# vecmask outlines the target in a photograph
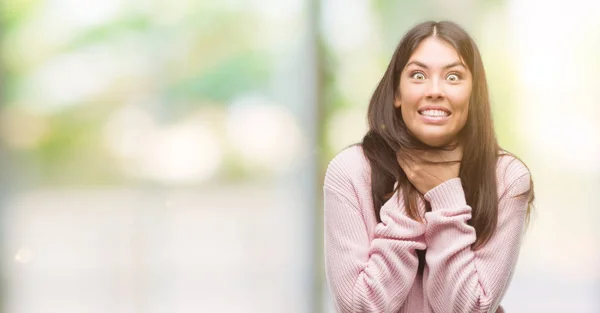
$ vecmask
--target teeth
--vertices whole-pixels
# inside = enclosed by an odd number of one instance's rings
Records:
[[[423,115],[433,117],[444,117],[449,116],[449,113],[445,111],[439,110],[424,110],[420,112],[422,116]]]

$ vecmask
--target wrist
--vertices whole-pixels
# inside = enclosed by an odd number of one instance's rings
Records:
[[[429,202],[433,211],[444,208],[451,208],[462,207],[467,205],[463,187],[460,178],[457,177],[446,181],[440,184],[424,194],[424,198]]]

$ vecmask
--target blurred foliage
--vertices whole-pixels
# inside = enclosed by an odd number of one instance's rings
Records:
[[[38,175],[36,180],[41,183],[68,184],[76,177],[79,184],[103,184],[117,181],[120,177],[112,157],[104,147],[102,140],[102,130],[97,121],[107,119],[109,111],[107,106],[102,103],[97,103],[86,107],[76,107],[72,109],[54,114],[50,120],[49,133],[32,154],[32,161],[37,165]]]
[[[65,51],[74,50],[101,42],[108,42],[120,36],[125,33],[135,33],[137,36],[142,37],[148,32],[153,32],[153,25],[150,17],[145,15],[137,14],[123,17],[110,23],[91,28],[81,33],[75,35],[63,49]]]
[[[23,1],[17,0],[8,0],[0,2],[0,12],[1,16],[0,19],[3,24],[3,29],[10,29],[15,27],[27,19],[39,8],[43,1],[39,0],[27,0]]]
[[[46,64],[69,53],[84,51],[89,47],[100,45],[114,46],[124,36],[135,40],[140,57],[154,60],[149,72],[156,76],[140,82],[141,88],[123,87],[114,82],[99,95],[70,104],[59,110],[48,111],[44,118],[48,120],[48,132],[36,147],[12,151],[24,162],[31,166],[23,166],[26,176],[36,176],[35,181],[42,183],[67,183],[86,184],[119,183],[125,180],[119,169],[118,161],[111,154],[103,143],[103,125],[113,112],[126,104],[128,98],[137,97],[136,93],[144,92],[151,103],[146,106],[159,122],[170,123],[175,119],[184,117],[205,104],[225,107],[236,95],[255,92],[267,92],[272,66],[267,56],[253,40],[258,38],[248,26],[257,22],[255,16],[243,10],[226,10],[215,4],[207,6],[201,3],[192,5],[192,10],[175,20],[161,20],[161,11],[139,11],[131,10],[106,23],[82,29],[74,29],[63,38],[56,38],[63,43],[37,57],[34,63],[26,59],[11,59],[6,71],[5,90],[5,106],[20,106],[24,104],[22,90],[25,85],[30,82],[34,73]],[[46,7],[42,1],[9,1],[1,3],[2,23],[0,27],[13,38],[18,38],[23,27],[28,24]],[[248,174],[238,166],[227,166],[228,177],[242,177]],[[2,63],[6,62],[6,54],[19,55],[15,47],[2,42]],[[43,109],[45,103],[26,103]],[[118,58],[118,55],[106,55],[105,58]],[[44,36],[44,29],[38,29],[40,36]],[[186,50],[176,50],[183,45],[187,46]],[[235,165],[233,161],[225,161],[229,165]],[[225,160],[233,159],[226,155]],[[56,73],[58,80],[61,73]]]
[[[191,98],[218,102],[224,104],[232,100],[232,97],[238,94],[259,91],[266,92],[270,76],[268,60],[266,56],[251,52],[242,51],[239,55],[235,55],[229,58],[224,60],[212,68],[204,72],[199,73],[189,78],[173,83],[167,90],[168,98],[174,100],[178,100]]]

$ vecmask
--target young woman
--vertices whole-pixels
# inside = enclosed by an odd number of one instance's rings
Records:
[[[510,282],[517,260],[522,236],[528,219],[533,198],[533,184],[527,167],[519,160],[499,147],[494,131],[484,68],[479,51],[472,39],[462,28],[451,22],[426,22],[413,27],[400,42],[383,77],[373,94],[368,111],[369,130],[362,142],[339,153],[329,164],[324,183],[325,213],[325,252],[327,281],[338,312],[503,312],[500,302]]]

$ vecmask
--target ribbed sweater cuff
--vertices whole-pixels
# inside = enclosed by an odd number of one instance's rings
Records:
[[[467,205],[465,196],[463,188],[461,182],[461,178],[453,178],[437,186],[426,193],[424,197],[431,205],[432,211],[443,209],[449,209],[454,208],[463,207]]]

